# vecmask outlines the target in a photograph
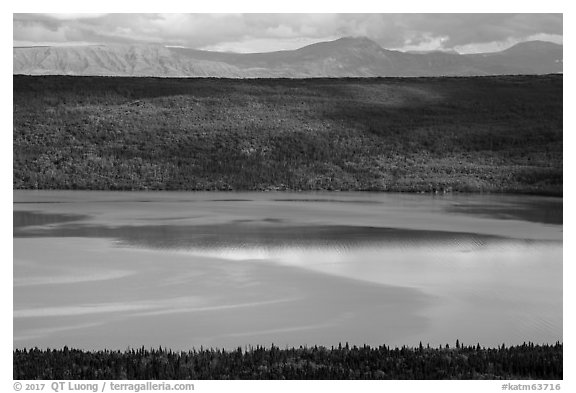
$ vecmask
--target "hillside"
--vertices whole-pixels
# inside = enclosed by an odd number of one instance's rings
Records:
[[[20,189],[172,190],[354,190],[430,192],[443,191],[517,192],[562,195],[562,75],[468,78],[384,78],[288,80],[284,79],[173,79],[47,76],[43,77],[14,76],[13,127],[13,188]]]
[[[506,73],[521,74],[555,73],[562,72],[563,60],[563,51],[562,46],[540,41],[526,42],[520,43],[510,48],[500,52],[481,54],[467,55],[468,58],[488,73],[493,74],[501,74]]]
[[[562,72],[562,46],[547,42],[525,42],[501,52],[488,54],[466,55],[444,52],[410,53],[383,49],[376,43],[366,38],[348,38],[327,42],[320,42],[299,49],[266,53],[245,54],[213,52],[192,49],[168,47],[157,45],[128,45],[49,47],[17,47],[13,49],[13,73],[31,75],[135,76],[178,77],[274,78],[349,77],[460,76],[510,74],[542,74]]]

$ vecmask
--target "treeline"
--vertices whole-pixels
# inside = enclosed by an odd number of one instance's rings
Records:
[[[562,75],[441,78],[277,79],[244,80],[41,76],[16,76],[13,89],[13,188],[18,189],[172,190],[352,190],[434,192],[515,192],[561,195],[563,181],[562,158]]]
[[[54,350],[16,349],[13,353],[13,380],[49,379],[147,379],[179,380],[184,379],[434,379],[563,379],[563,345],[558,342],[554,345],[535,345],[531,343],[510,347],[484,348],[479,345],[465,346],[457,341],[456,346],[432,348],[421,344],[414,348],[405,347],[392,349],[385,345],[377,347],[340,345],[336,347],[328,348],[318,346],[281,349],[273,345],[269,348],[259,346],[229,351],[217,349],[203,349],[186,352],[175,352],[161,348],[118,351],[85,351],[66,348]]]

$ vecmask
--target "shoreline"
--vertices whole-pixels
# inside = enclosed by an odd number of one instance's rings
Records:
[[[219,193],[314,193],[332,193],[336,194],[341,193],[364,193],[387,194],[399,194],[416,195],[420,194],[431,195],[489,195],[534,196],[563,198],[563,191],[549,190],[544,190],[540,192],[532,190],[512,191],[436,191],[416,190],[412,191],[391,189],[387,190],[346,189],[312,189],[308,190],[300,189],[273,188],[267,189],[76,189],[54,188],[13,188],[12,192],[21,191],[44,191],[81,192],[116,192],[121,193],[136,192],[163,192],[170,193],[185,192],[200,193],[204,192]]]

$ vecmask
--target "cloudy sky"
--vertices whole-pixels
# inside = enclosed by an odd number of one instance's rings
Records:
[[[535,39],[562,43],[563,21],[562,14],[333,14],[120,14],[13,14],[13,46],[148,43],[221,51],[244,52],[262,52],[298,48],[315,42],[332,40],[345,36],[365,36],[375,41],[384,48],[404,50],[455,50],[461,53],[487,52],[504,49],[518,42]]]

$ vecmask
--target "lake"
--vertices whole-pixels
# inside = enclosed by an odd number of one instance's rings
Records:
[[[13,191],[13,257],[13,340],[15,348],[70,346],[85,349],[119,349],[163,346],[177,350],[204,347],[270,346],[331,345],[348,342],[352,345],[440,345],[460,343],[490,346],[563,341],[562,320],[562,198],[502,195],[448,195],[376,193],[306,193]]]

